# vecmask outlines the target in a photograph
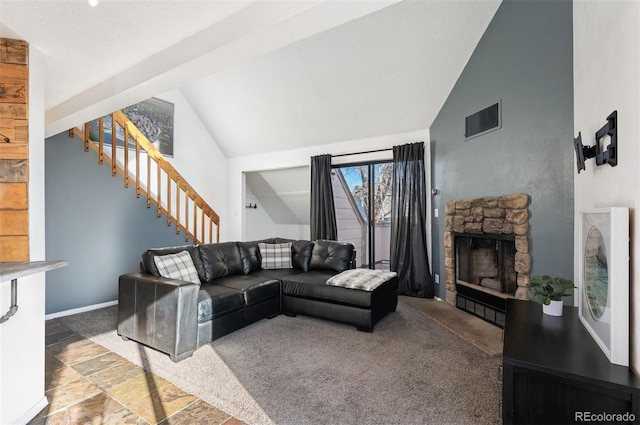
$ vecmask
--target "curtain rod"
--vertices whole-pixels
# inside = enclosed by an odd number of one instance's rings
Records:
[[[340,157],[347,156],[364,154],[380,152],[389,151],[393,150],[393,148],[386,148],[382,149],[372,150],[359,152],[349,153],[344,154],[330,155],[333,157]]]

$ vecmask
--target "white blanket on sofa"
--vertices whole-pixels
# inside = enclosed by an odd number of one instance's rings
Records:
[[[358,268],[346,270],[328,279],[326,283],[328,285],[337,286],[368,291],[372,291],[383,283],[398,275],[394,272],[385,272],[381,270],[375,270]]]

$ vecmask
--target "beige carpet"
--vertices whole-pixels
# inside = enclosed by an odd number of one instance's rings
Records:
[[[501,359],[488,355],[448,330],[421,310],[430,302],[401,296],[397,311],[383,318],[372,333],[359,332],[352,326],[303,316],[289,317],[281,315],[271,320],[263,320],[239,330],[197,350],[192,357],[175,364],[165,355],[130,341],[122,341],[115,333],[116,309],[109,308],[63,318],[64,324],[134,362],[142,365],[187,391],[249,424],[281,425],[352,424],[500,424],[499,408],[500,388],[496,378]],[[433,307],[425,311],[437,311]]]
[[[503,345],[502,334],[502,329],[468,313],[462,311],[444,302],[431,299],[426,299],[407,297],[401,297],[407,304],[415,308],[479,349],[491,356],[502,356]]]

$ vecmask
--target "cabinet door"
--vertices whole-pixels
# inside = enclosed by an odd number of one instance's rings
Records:
[[[505,377],[505,388],[508,380],[512,390],[511,399],[512,409],[509,415],[505,416],[505,423],[526,424],[560,424],[583,423],[585,420],[578,420],[589,414],[618,414],[633,413],[632,396],[630,392],[619,391],[587,383],[513,367],[511,377]],[[508,416],[511,420],[506,420]]]

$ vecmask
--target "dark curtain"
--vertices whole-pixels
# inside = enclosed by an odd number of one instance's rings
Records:
[[[398,293],[413,296],[428,298],[434,298],[434,285],[428,263],[426,232],[426,192],[424,154],[424,142],[393,147],[393,170],[391,224],[391,241],[390,254],[391,270],[398,273],[399,285]]]
[[[337,240],[337,228],[334,201],[331,177],[331,155],[327,155],[311,156],[311,215],[310,228],[311,240],[326,239],[333,240]]]

